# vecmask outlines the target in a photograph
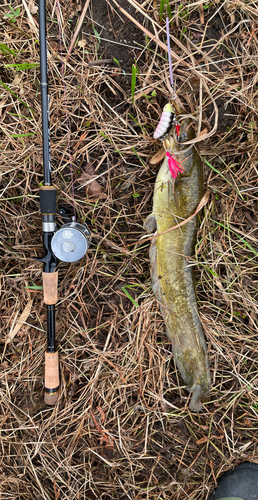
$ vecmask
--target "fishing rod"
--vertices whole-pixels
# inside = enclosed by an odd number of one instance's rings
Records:
[[[43,273],[42,271],[44,300],[47,310],[47,347],[45,355],[44,400],[47,405],[54,405],[58,400],[60,383],[58,354],[55,337],[55,306],[57,302],[58,272],[56,268],[59,260],[67,263],[76,262],[85,256],[90,244],[90,233],[86,224],[76,223],[76,213],[69,219],[64,208],[60,208],[59,213],[63,220],[64,225],[57,229],[56,224],[56,214],[57,210],[56,199],[56,187],[51,184],[51,167],[50,144],[49,113],[48,82],[47,51],[46,20],[46,0],[39,0],[39,18],[40,52],[41,94],[43,154],[44,185],[40,187],[40,208],[42,220],[42,226],[44,257],[34,259],[43,263]]]

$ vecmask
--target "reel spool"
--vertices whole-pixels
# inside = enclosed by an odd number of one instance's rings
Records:
[[[59,261],[70,263],[79,261],[80,259],[84,257],[90,245],[90,232],[86,224],[81,224],[73,221],[64,225],[56,232],[52,238],[51,243],[51,248],[53,253]]]

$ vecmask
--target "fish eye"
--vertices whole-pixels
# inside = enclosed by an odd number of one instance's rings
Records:
[[[187,138],[187,134],[186,132],[182,132],[179,137],[178,140],[180,142],[184,142]]]

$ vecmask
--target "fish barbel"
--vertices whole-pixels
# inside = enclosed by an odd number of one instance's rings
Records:
[[[152,242],[150,252],[152,289],[161,307],[161,311],[165,322],[167,335],[172,343],[172,352],[177,366],[188,391],[192,394],[190,409],[200,411],[202,407],[202,403],[208,398],[210,387],[210,375],[204,335],[198,311],[193,274],[193,265],[186,259],[194,254],[198,221],[196,216],[182,226],[165,234],[161,234],[191,216],[195,211],[203,195],[203,171],[202,162],[197,149],[193,146],[184,146],[183,143],[195,137],[191,118],[183,118],[180,122],[180,134],[176,142],[172,129],[162,143],[173,159],[180,163],[182,174],[179,170],[174,180],[169,169],[168,156],[165,157],[157,176],[154,189],[153,204],[153,213],[146,220],[146,226],[147,230],[153,229],[153,222],[155,222],[158,236]],[[180,111],[177,106],[175,114],[179,115]]]

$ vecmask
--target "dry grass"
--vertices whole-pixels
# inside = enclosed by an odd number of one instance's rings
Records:
[[[38,188],[42,178],[41,124],[39,68],[18,71],[7,64],[40,63],[37,36],[37,12],[33,12],[34,1],[16,1],[11,6],[21,9],[14,24],[7,18],[1,20],[1,38],[10,51],[2,47],[0,100],[1,238],[1,343],[3,353],[1,376],[1,448],[0,499],[149,499],[207,499],[221,473],[243,460],[257,461],[258,372],[257,355],[257,177],[257,64],[258,42],[257,5],[254,1],[215,1],[215,8],[206,8],[209,3],[170,2],[173,18],[172,49],[179,58],[174,65],[178,96],[184,100],[187,111],[198,118],[202,110],[199,129],[209,132],[215,124],[216,104],[219,110],[217,132],[199,144],[204,160],[205,182],[212,194],[203,214],[196,252],[196,282],[200,311],[207,340],[212,379],[211,398],[200,415],[188,411],[188,395],[174,366],[159,309],[150,288],[148,242],[137,244],[144,233],[143,221],[150,212],[153,186],[158,167],[150,166],[149,160],[158,149],[151,137],[163,106],[170,96],[166,55],[158,41],[163,41],[165,27],[159,16],[159,4],[148,0],[139,5],[132,0],[118,2],[143,27],[157,37],[149,47],[138,29],[130,38],[126,29],[132,26],[110,1],[103,23],[110,26],[109,39],[132,46],[134,37],[140,45],[135,49],[114,44],[113,56],[118,59],[131,51],[130,62],[103,66],[87,64],[111,54],[98,37],[107,38],[107,32],[100,25],[98,12],[89,7],[80,37],[81,41],[73,50],[65,68],[65,79],[71,135],[71,146],[78,219],[87,221],[93,234],[93,243],[86,259],[72,266],[59,264],[59,298],[57,326],[62,378],[62,392],[58,406],[52,410],[43,405],[43,357],[46,345],[44,304],[42,298],[40,265],[30,258],[40,254],[42,248]],[[54,0],[48,3],[49,81],[53,182],[58,188],[58,204],[72,204],[60,52]],[[63,22],[62,36],[63,56],[67,54],[75,29],[75,22],[80,15],[77,4],[60,0]],[[99,197],[86,192],[81,179],[91,162],[103,190]],[[132,106],[130,67],[136,58],[140,73]],[[30,315],[9,344],[6,336],[13,333],[20,315],[30,304]],[[7,14],[10,10],[5,1],[2,11]],[[138,306],[124,294],[127,290]],[[25,5],[31,10],[31,25]],[[205,13],[205,24],[199,23]]]

